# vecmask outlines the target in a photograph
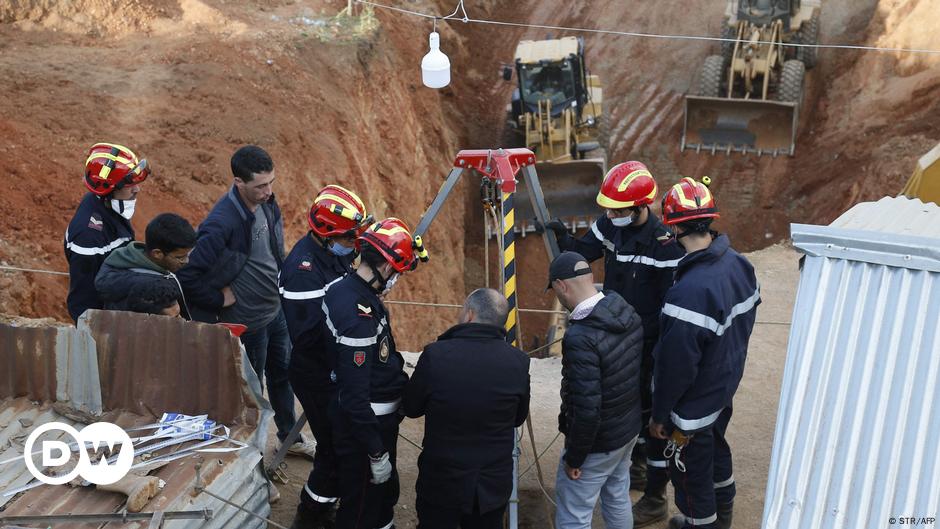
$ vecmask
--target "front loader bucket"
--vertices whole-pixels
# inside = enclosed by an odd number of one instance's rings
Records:
[[[587,159],[553,163],[549,162],[538,162],[535,167],[548,211],[552,218],[560,218],[570,226],[586,226],[602,211],[595,201],[597,194],[606,172],[606,162],[602,159]],[[535,216],[524,179],[519,178],[515,200],[515,213],[517,232],[524,227],[526,231],[533,231]]]
[[[681,148],[714,154],[735,152],[777,155],[782,154],[793,156],[795,150],[796,132],[798,120],[798,104],[775,101],[686,96],[684,120]]]

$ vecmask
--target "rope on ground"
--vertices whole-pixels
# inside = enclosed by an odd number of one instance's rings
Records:
[[[404,14],[431,19],[435,21],[435,30],[437,20],[459,20],[465,23],[472,23],[502,26],[576,32],[616,36],[631,37],[653,39],[735,43],[738,39],[677,34],[665,34],[609,30],[551,25],[518,23],[483,19],[475,19],[467,17],[465,9],[463,18],[457,18],[454,14],[446,16],[438,16],[365,0],[354,0],[359,3]],[[784,47],[830,49],[921,54],[940,54],[940,50],[892,47],[884,47],[857,45],[827,44],[778,43],[766,41],[756,41],[757,44],[766,44],[779,45]],[[463,8],[463,0],[460,0],[459,8]]]
[[[552,508],[557,506],[544,487],[544,479],[539,458],[537,455],[534,460],[534,464],[536,465],[538,482],[541,489],[548,503],[545,505],[547,518],[549,521],[551,529],[555,529]],[[533,454],[537,454],[537,450],[532,422],[531,413],[526,421],[528,433],[532,449]],[[552,507],[548,507],[550,503]]]
[[[526,352],[527,356],[531,356],[537,352],[541,351],[554,345],[562,341],[565,338],[561,337],[553,341],[530,351]]]
[[[399,432],[399,437],[416,448],[420,451],[423,451],[423,446],[422,446],[415,442],[411,440],[410,439]]]
[[[560,437],[562,433],[559,431],[548,445],[539,453],[535,455],[535,460],[526,467],[519,475],[519,479],[521,479],[535,466],[535,462],[541,459]]]

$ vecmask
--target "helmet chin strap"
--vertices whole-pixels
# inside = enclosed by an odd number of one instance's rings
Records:
[[[385,291],[388,281],[381,273],[377,267],[370,263],[367,263],[369,266],[373,274],[373,278],[369,280],[368,284],[378,293],[381,293]]]

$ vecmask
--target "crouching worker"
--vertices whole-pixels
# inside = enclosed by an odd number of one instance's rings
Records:
[[[126,305],[126,310],[138,313],[168,316],[173,317],[181,317],[180,295],[178,286],[173,280],[166,278],[159,278],[155,281],[135,284],[128,293],[128,299]]]
[[[95,287],[105,309],[149,312],[145,310],[135,310],[130,306],[138,301],[139,292],[147,292],[149,297],[166,288],[134,289],[147,284],[172,285],[176,290],[175,298],[178,302],[178,315],[191,320],[181,287],[174,273],[186,265],[196,240],[196,233],[190,223],[180,216],[172,213],[163,213],[151,220],[145,231],[145,243],[135,242],[113,251],[105,260],[95,279]]]
[[[406,415],[413,418],[425,416],[424,448],[418,460],[417,499],[418,529],[501,529],[503,516],[512,491],[512,460],[514,428],[520,426],[528,415],[529,395],[529,358],[521,351],[507,343],[504,326],[508,315],[508,302],[503,295],[493,289],[477,289],[466,299],[459,322],[424,349],[405,391],[403,404]]]
[[[556,529],[590,529],[596,500],[600,497],[605,527],[612,529],[632,529],[633,521],[629,491],[631,454],[641,428],[640,374],[643,339],[642,319],[619,294],[612,292],[598,293],[590,267],[582,256],[574,252],[562,252],[550,265],[549,284],[563,306],[571,312],[569,328],[563,338],[561,395],[562,402],[558,428],[565,436],[565,448],[557,471],[556,484]]]
[[[339,498],[335,527],[342,529],[389,529],[394,527],[393,517],[400,490],[397,472],[395,468],[402,393],[408,378],[404,370],[404,359],[396,348],[387,310],[379,297],[390,290],[401,274],[416,269],[418,258],[425,259],[428,255],[401,220],[388,218],[374,224],[357,238],[361,249],[361,263],[355,271],[333,285],[325,294],[323,305],[326,326],[334,337],[329,346],[334,358],[335,393],[330,404]]]

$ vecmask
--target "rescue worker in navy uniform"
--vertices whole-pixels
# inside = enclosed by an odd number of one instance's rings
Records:
[[[663,214],[665,222],[676,227],[678,240],[688,252],[677,268],[675,284],[667,293],[663,310],[660,339],[654,351],[655,365],[652,421],[648,429],[654,437],[669,441],[666,450],[677,506],[683,515],[670,519],[669,528],[730,528],[735,494],[731,452],[725,437],[732,412],[732,400],[743,375],[749,338],[755,322],[760,293],[753,267],[749,261],[731,248],[727,237],[710,230],[711,221],[719,216],[714,198],[706,185],[686,176],[663,197]]]
[[[89,191],[83,198],[67,228],[64,241],[65,255],[69,265],[69,290],[67,298],[68,312],[75,322],[87,309],[100,309],[104,307],[94,284],[96,276],[104,261],[112,251],[128,244],[135,239],[135,233],[130,221],[135,210],[136,198],[142,183],[150,175],[150,169],[146,160],[140,159],[127,147],[109,143],[97,143],[91,147],[85,162],[84,184]]]
[[[328,414],[329,401],[333,385],[330,378],[334,362],[328,350],[333,337],[326,325],[322,305],[324,296],[329,288],[352,271],[351,264],[356,256],[357,237],[372,223],[363,203],[357,195],[339,186],[327,185],[319,192],[310,209],[308,219],[310,231],[297,242],[286,259],[280,278],[280,294],[293,346],[289,372],[290,383],[302,406],[317,443],[313,466],[306,484],[300,493],[300,501],[291,529],[315,529],[332,523],[338,492],[331,426]]]
[[[359,237],[361,261],[356,271],[330,287],[325,296],[323,306],[326,323],[333,337],[335,392],[330,405],[330,413],[336,457],[339,495],[339,506],[336,516],[336,527],[340,529],[389,529],[394,527],[393,514],[400,492],[397,472],[395,468],[398,430],[402,416],[399,412],[403,390],[408,379],[404,369],[404,360],[396,347],[387,311],[380,298],[390,290],[401,274],[415,269],[419,258],[424,260],[428,257],[419,239],[414,239],[406,225],[400,219],[388,218],[374,224]]]
[[[579,239],[571,237],[563,223],[557,220],[547,223],[546,227],[555,231],[560,249],[579,253],[589,261],[605,257],[605,277],[603,290],[618,292],[641,317],[644,335],[640,378],[641,384],[642,434],[634,449],[631,470],[631,488],[644,491],[644,496],[633,505],[635,528],[643,527],[667,518],[665,489],[668,482],[667,464],[662,454],[665,444],[649,437],[646,427],[650,418],[653,363],[652,351],[659,335],[659,320],[665,294],[672,285],[675,268],[685,252],[675,241],[671,232],[649,208],[657,195],[657,184],[644,164],[635,160],[614,166],[606,175],[595,202],[607,211],[593,223],[589,232]]]

